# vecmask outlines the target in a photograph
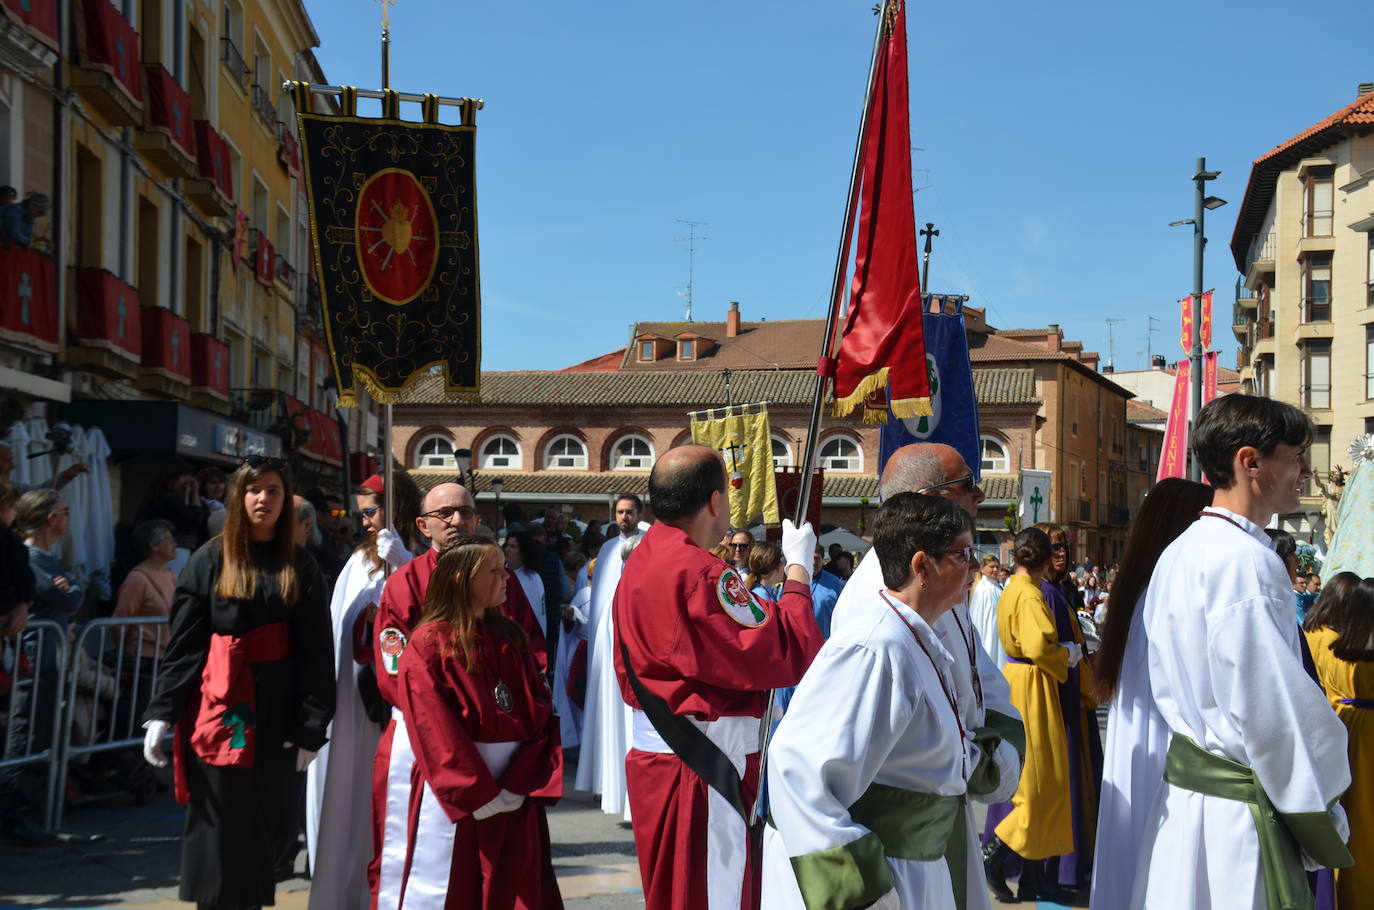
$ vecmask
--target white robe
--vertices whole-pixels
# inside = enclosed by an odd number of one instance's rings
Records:
[[[608,814],[624,814],[628,820],[628,805],[624,762],[630,745],[633,713],[623,699],[615,673],[613,650],[614,642],[611,602],[623,569],[623,550],[642,537],[642,533],[632,538],[614,537],[607,540],[598,552],[591,588],[588,625],[592,630],[582,741],[575,783],[577,789],[601,794],[602,810]]]
[[[590,586],[583,586],[575,593],[569,606],[574,610],[571,630],[565,625],[559,638],[553,690],[553,699],[560,723],[561,746],[566,750],[580,746],[583,720],[583,709],[574,702],[567,690],[569,667],[578,645],[588,640],[589,628],[587,614],[590,598]]]
[[[864,588],[846,604],[845,624],[833,632],[803,678],[771,743],[768,768],[769,798],[774,825],[765,832],[762,903],[764,910],[806,907],[792,868],[792,859],[848,845],[873,834],[850,814],[849,808],[875,783],[910,791],[956,796],[965,792],[967,778],[980,755],[970,736],[963,732],[947,696],[957,658],[949,653],[924,620],[894,597],[890,602],[903,613],[901,619],[884,601],[877,588]],[[944,859],[923,861],[884,859],[902,908],[917,910],[952,910],[956,907],[950,871]],[[872,891],[881,869],[857,867],[861,883]],[[913,628],[927,650],[917,643]],[[845,591],[856,587],[852,578]]]
[[[546,594],[543,580],[536,570],[526,567],[513,570],[533,611],[540,630],[548,630],[547,615]]]
[[[1000,670],[1007,663],[1008,655],[1001,642],[997,624],[997,606],[1004,588],[985,576],[980,576],[971,593],[969,610],[972,623],[978,631],[978,635],[984,649]]]
[[[1100,801],[1090,909],[1100,910],[1138,910],[1142,896],[1134,891],[1138,875],[1143,883],[1154,841],[1156,822],[1165,790],[1163,775],[1170,735],[1170,730],[1155,705],[1149,677],[1142,596],[1133,616],[1116,691],[1110,703],[1104,751],[1104,770]]]
[[[330,604],[335,646],[337,690],[335,712],[329,728],[329,739],[306,771],[306,828],[309,865],[313,876],[308,905],[313,910],[367,910],[370,899],[366,871],[373,854],[371,809],[373,765],[381,728],[367,717],[358,694],[357,675],[362,668],[354,659],[353,629],[361,613],[380,602],[387,574],[371,569],[362,551],[355,551],[346,563],[336,583]],[[393,571],[412,559],[402,543],[396,539],[389,560]],[[392,529],[380,533],[396,535]]]
[[[1250,767],[1279,813],[1324,812],[1350,785],[1346,730],[1302,666],[1288,574],[1261,528],[1243,516],[1212,506],[1162,554],[1146,594],[1144,612],[1149,678],[1158,710],[1171,730],[1191,738],[1199,747]],[[1248,804],[1209,796],[1166,784],[1145,885],[1144,907],[1154,910],[1265,907],[1257,834]],[[1345,831],[1344,811],[1337,805],[1331,811],[1336,828]]]
[[[965,729],[973,731],[987,724],[987,711],[995,712],[1017,721],[1021,720],[1019,712],[1011,703],[1009,684],[1000,669],[983,648],[971,621],[968,604],[962,601],[937,621],[934,628],[946,650],[955,658],[951,673]],[[1003,780],[998,792],[971,796],[966,809],[967,902],[964,910],[991,910],[981,859],[981,848],[972,808],[972,800],[990,804],[1010,800],[1018,780]],[[862,602],[859,591],[875,591],[884,587],[878,557],[871,549],[863,558],[840,594],[832,620],[832,635],[846,630],[851,614],[861,619],[863,612],[850,606]],[[1000,747],[1005,756],[1014,756],[1013,746],[1004,742]],[[975,663],[979,687],[974,685],[974,667]],[[968,657],[971,649],[974,657],[972,665]],[[982,696],[981,705],[977,696],[980,687]]]

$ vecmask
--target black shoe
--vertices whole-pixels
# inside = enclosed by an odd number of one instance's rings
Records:
[[[1006,859],[1014,852],[999,838],[994,836],[982,849],[985,877],[989,888],[999,902],[1014,903],[1019,900],[1012,892],[1007,884],[1004,868]]]
[[[59,837],[56,832],[41,828],[26,819],[18,818],[6,822],[0,829],[0,840],[18,846],[46,846],[55,844],[59,842]]]
[[[1041,900],[1066,906],[1076,906],[1081,902],[1082,894],[1078,890],[1047,881],[1045,877],[1044,860],[1026,860],[1023,864],[1023,870],[1018,889],[1018,896],[1021,901],[1033,902]]]

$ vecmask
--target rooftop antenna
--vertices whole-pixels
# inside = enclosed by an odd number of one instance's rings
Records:
[[[1125,318],[1106,318],[1104,321],[1106,322],[1108,331],[1108,364],[1115,370],[1115,348],[1113,332],[1114,325],[1127,321]]]
[[[675,242],[687,242],[689,251],[689,277],[685,290],[679,291],[678,295],[686,297],[686,301],[684,321],[689,322],[693,321],[693,283],[695,242],[711,239],[706,234],[698,238],[695,233],[695,227],[704,226],[709,223],[676,218],[677,223],[681,223],[689,226],[689,238],[675,238]]]
[[[1145,338],[1146,346],[1145,353],[1148,361],[1152,362],[1153,353],[1152,346],[1152,336],[1155,330],[1155,325],[1159,320],[1152,315],[1147,315],[1147,330]]]

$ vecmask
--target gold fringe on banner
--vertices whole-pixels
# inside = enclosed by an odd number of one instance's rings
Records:
[[[857,408],[862,407],[870,396],[887,388],[889,381],[889,367],[884,367],[865,377],[848,396],[834,401],[832,409],[833,416],[840,417],[848,416]],[[934,416],[929,397],[922,398],[900,399],[891,402],[891,410],[899,418],[904,419]],[[866,407],[863,417],[864,424],[883,424],[887,423],[886,410],[878,411]]]

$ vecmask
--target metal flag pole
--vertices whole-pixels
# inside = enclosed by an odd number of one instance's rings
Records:
[[[393,474],[393,404],[388,401],[383,406],[383,444],[382,448],[384,460],[383,480],[384,486],[383,504],[387,527],[395,525],[396,517],[393,509],[394,497]],[[390,47],[389,6],[396,0],[380,0],[382,13],[381,30],[381,86],[384,91],[390,89]]]
[[[830,357],[844,286],[849,247],[852,239],[860,179],[860,169],[871,104],[879,50],[882,45],[887,11],[892,0],[884,0],[879,11],[859,128],[854,151],[843,222],[841,240],[837,254],[827,315],[811,410],[794,522],[801,527],[807,513],[811,491],[812,474],[817,453],[822,409],[829,377],[819,364]],[[766,791],[766,777],[769,736],[776,692],[769,689],[759,731],[759,784],[750,822],[758,818]]]
[[[882,44],[888,6],[893,0],[884,0],[878,14],[863,107],[854,152],[842,226],[841,238],[837,254],[820,357],[822,364],[831,356],[838,318],[844,293],[844,281],[856,214],[856,203],[859,190],[861,160],[868,121],[879,50]],[[822,409],[829,378],[818,367],[805,447],[794,522],[800,526],[807,513],[818,446]]]

